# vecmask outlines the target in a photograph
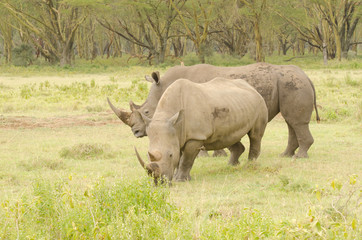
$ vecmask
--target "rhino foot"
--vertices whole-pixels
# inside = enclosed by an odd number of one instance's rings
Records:
[[[192,180],[191,179],[190,175],[189,177],[185,177],[181,178],[180,176],[180,178],[176,178],[175,181],[178,182],[184,182]]]
[[[191,178],[190,174],[184,174],[178,171],[175,176],[175,181],[177,182],[181,182],[190,181],[191,179]]]
[[[292,153],[288,152],[284,152],[280,154],[279,157],[288,158],[294,157],[295,156],[294,152]]]
[[[215,150],[212,156],[215,157],[223,157],[227,156],[227,152],[226,154],[225,150],[221,149],[222,150]]]
[[[300,151],[292,157],[294,158],[292,159],[303,158],[309,158],[308,153],[304,152],[300,152]]]
[[[241,163],[237,160],[238,161],[231,161],[229,160],[228,164],[232,166],[236,166],[240,164]]]

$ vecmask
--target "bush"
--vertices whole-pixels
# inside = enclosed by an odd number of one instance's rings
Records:
[[[68,181],[60,181],[53,185],[44,179],[34,182],[32,195],[13,202],[6,201],[1,204],[0,213],[0,239],[160,239],[174,239],[167,236],[177,232],[180,221],[176,207],[168,202],[169,191],[165,188],[155,188],[147,177],[135,182],[121,181],[111,186],[101,180],[91,187],[81,190],[75,189],[71,176]]]
[[[89,159],[93,159],[98,157],[109,158],[113,157],[114,154],[112,152],[109,145],[105,144],[91,144],[85,143],[87,144],[80,143],[82,144],[78,144],[71,147],[66,147],[62,148],[60,152],[60,156],[63,158],[69,158],[83,160]]]
[[[34,54],[33,49],[31,46],[24,44],[23,44],[16,48],[15,48],[12,50],[13,54],[12,63],[16,66],[24,66],[22,67],[28,66],[32,64],[35,58],[34,59]]]

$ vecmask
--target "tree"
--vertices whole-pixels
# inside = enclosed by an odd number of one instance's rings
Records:
[[[241,14],[249,18],[253,26],[254,36],[256,54],[255,58],[257,62],[261,62],[265,61],[265,57],[263,53],[262,39],[261,30],[261,24],[263,16],[264,15],[266,14],[266,0],[238,0],[237,2],[240,9],[241,7]]]
[[[298,34],[292,26],[287,22],[283,19],[278,16],[271,16],[273,17],[269,19],[272,23],[272,30],[278,42],[279,47],[279,51],[281,50],[283,55],[286,55],[288,50],[293,46],[296,41]]]
[[[284,19],[300,33],[302,39],[311,45],[318,48],[327,55],[329,59],[337,57],[340,60],[342,56],[342,51],[344,52],[344,56],[346,58],[349,47],[352,45],[351,40],[361,17],[361,2],[356,0],[303,0],[305,1],[293,0],[289,1],[281,0],[275,6],[274,11]]]
[[[193,43],[195,47],[197,55],[202,63],[205,63],[205,56],[207,49],[207,40],[210,33],[211,33],[209,27],[210,23],[213,19],[213,14],[215,6],[217,1],[204,0],[199,0],[195,1],[189,1],[183,10],[179,8],[175,5],[174,1],[171,1],[177,12],[179,17],[179,19],[185,30],[184,35],[188,37]]]
[[[10,24],[11,20],[12,20],[11,15],[4,9],[0,9],[0,35],[3,39],[4,44],[3,49],[4,54],[5,58],[5,62],[7,63],[11,62],[12,55],[13,35],[13,29]]]
[[[323,15],[323,17],[327,20],[333,31],[335,41],[336,49],[336,56],[339,61],[342,57],[347,58],[348,51],[351,45],[351,40],[358,24],[359,20],[361,16],[361,1],[355,0],[320,0],[316,2],[316,4]]]
[[[154,57],[156,59],[156,63],[160,63],[164,62],[168,40],[172,37],[170,34],[172,26],[177,15],[175,11],[174,5],[181,9],[185,2],[184,0],[174,1],[157,0],[141,1],[130,1],[124,0],[122,1],[115,0],[111,1],[108,1],[104,9],[103,15],[98,18],[98,22],[107,29],[117,34],[126,40],[140,47],[148,50],[149,54],[148,58]]]
[[[15,18],[17,22],[22,28],[14,24],[11,24],[12,27],[19,30],[23,34],[27,35],[29,40],[32,42],[49,61],[54,63],[59,61],[61,66],[71,63],[76,33],[80,25],[84,22],[88,15],[87,6],[80,4],[80,5],[74,0],[31,0],[22,2],[6,0],[1,0],[0,4],[6,8],[11,15]]]
[[[247,52],[247,46],[250,40],[248,33],[250,30],[250,25],[243,16],[239,14],[239,11],[235,7],[232,0],[228,3],[224,1],[224,5],[216,8],[215,11],[216,18],[211,22],[210,27],[216,34],[212,34],[211,37],[214,41],[219,51],[223,53],[227,53],[233,55],[244,56]]]
[[[326,22],[316,5],[306,1],[314,1],[312,0],[307,0],[303,1],[297,0],[279,0],[273,7],[273,11],[291,26],[299,33],[299,37],[302,41],[306,42],[311,46],[317,48],[325,54],[325,58],[334,58],[333,40],[330,35],[329,27]]]

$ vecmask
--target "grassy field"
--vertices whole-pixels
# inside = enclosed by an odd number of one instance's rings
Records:
[[[0,239],[250,239],[357,239],[362,235],[361,184],[362,162],[362,70],[349,63],[349,67],[303,68],[316,86],[318,107],[322,121],[318,125],[313,114],[310,126],[315,141],[309,152],[310,158],[293,160],[288,158],[279,158],[287,143],[287,127],[280,115],[268,124],[262,147],[262,154],[256,162],[247,162],[245,153],[241,158],[241,165],[234,167],[227,165],[227,158],[197,158],[191,173],[192,181],[184,183],[175,183],[170,187],[153,187],[136,160],[133,147],[137,147],[144,158],[148,148],[148,138],[136,139],[129,128],[121,123],[109,109],[105,99],[108,95],[119,107],[128,108],[129,99],[141,104],[147,96],[149,85],[143,78],[157,68],[148,67],[97,68],[93,71],[46,68],[42,69],[2,67],[0,78]],[[161,67],[161,75],[168,67]],[[245,137],[244,146],[248,145]]]

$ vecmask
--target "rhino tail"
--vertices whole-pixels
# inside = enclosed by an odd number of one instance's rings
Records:
[[[313,90],[314,98],[314,106],[316,114],[316,119],[317,123],[320,123],[320,118],[318,112],[318,110],[316,100],[316,93],[314,85],[310,79],[308,78]]]

